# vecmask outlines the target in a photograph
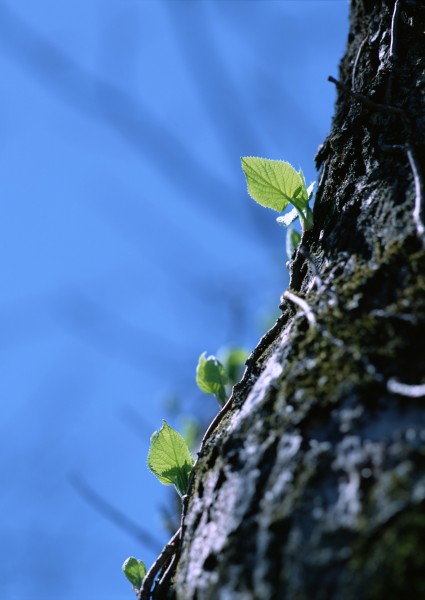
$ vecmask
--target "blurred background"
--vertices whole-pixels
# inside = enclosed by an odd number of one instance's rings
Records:
[[[150,564],[169,537],[164,516],[172,507],[173,489],[163,487],[145,467],[150,435],[164,419],[181,431],[190,415],[207,424],[219,408],[214,398],[202,395],[195,385],[195,369],[200,352],[217,353],[220,348],[236,346],[251,350],[278,315],[279,298],[287,285],[285,231],[275,223],[276,213],[257,206],[248,196],[239,157],[249,155],[287,160],[305,172],[307,184],[316,179],[313,156],[330,129],[336,91],[326,78],[336,74],[348,31],[347,1],[144,0],[9,0],[0,2],[0,98],[1,290],[0,305],[1,389],[0,598],[7,600],[111,600],[134,597],[120,567],[131,554]]]

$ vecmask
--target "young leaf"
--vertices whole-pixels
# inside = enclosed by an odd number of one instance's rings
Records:
[[[291,259],[294,252],[298,245],[301,238],[301,234],[297,230],[290,226],[287,231],[286,242],[286,252],[289,259]]]
[[[191,472],[193,467],[194,461],[184,440],[180,434],[169,426],[164,419],[161,429],[152,435],[150,448],[148,456],[148,467],[154,473],[161,483],[168,485],[173,484],[180,496],[185,495],[187,491]]]
[[[279,224],[287,227],[299,217],[299,213],[298,213],[297,209],[294,208],[288,213],[282,216],[276,218],[276,222]]]
[[[206,351],[199,357],[199,361],[196,370],[196,381],[199,388],[204,392],[208,394],[214,394],[219,402],[220,406],[224,405],[227,399],[225,385],[227,382],[227,377],[223,365],[219,362],[215,356],[210,356],[206,357]]]
[[[292,203],[301,213],[306,208],[307,200],[307,196],[304,179],[302,173],[297,173],[295,169],[288,163],[284,161],[267,159],[252,157],[243,157],[241,160],[242,164],[242,168],[245,174],[249,193],[251,197],[261,205],[275,210],[280,213],[287,207],[288,203]]]
[[[249,193],[253,199],[263,206],[282,212],[290,202],[294,206],[294,210],[283,216],[278,218],[279,223],[288,226],[298,215],[301,221],[303,232],[313,227],[313,214],[309,204],[314,184],[307,189],[302,169],[297,172],[288,162],[252,157],[242,157],[242,168],[246,177]]]
[[[128,557],[122,566],[123,572],[134,588],[138,589],[141,587],[142,583],[147,571],[145,564],[133,557]]]

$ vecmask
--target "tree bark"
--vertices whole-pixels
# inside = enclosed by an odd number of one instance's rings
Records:
[[[425,372],[425,315],[424,182],[425,14],[423,2],[352,0],[348,45],[340,66],[337,106],[331,132],[316,156],[321,173],[314,209],[315,228],[305,234],[290,265],[291,281],[278,323],[251,356],[244,379],[234,389],[230,405],[201,448],[184,514],[182,539],[175,574],[167,596],[183,600],[360,599],[425,598]]]

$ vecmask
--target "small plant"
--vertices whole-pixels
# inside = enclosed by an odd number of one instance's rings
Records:
[[[199,361],[196,370],[196,381],[199,388],[207,394],[213,394],[221,407],[225,404],[227,397],[225,386],[228,380],[224,367],[216,357],[212,355],[206,357],[206,351],[199,357]]]
[[[278,223],[288,226],[299,217],[303,232],[313,228],[313,214],[309,204],[313,192],[314,182],[307,188],[304,176],[301,169],[298,173],[292,165],[284,161],[252,157],[242,157],[241,162],[247,183],[249,195],[262,206],[281,212],[287,208],[288,204],[292,204],[294,208],[287,214],[277,218]]]
[[[167,424],[164,419],[161,429],[153,433],[148,456],[148,467],[161,483],[168,485],[174,484],[176,490],[180,496],[184,496],[188,488],[190,476],[193,468],[194,462],[186,443],[182,436]]]
[[[161,428],[152,434],[150,447],[148,455],[148,467],[161,483],[168,485],[173,484],[177,492],[181,497],[185,495],[188,489],[190,478],[194,464],[194,460],[182,436],[167,424],[165,419]],[[143,580],[146,575],[146,568],[143,562],[133,557],[127,558],[122,567],[123,572],[132,585],[134,590],[138,592],[143,584]]]
[[[128,557],[122,566],[122,569],[125,575],[132,585],[135,591],[141,588],[142,583],[147,571],[145,564],[137,559],[133,557]]]
[[[199,388],[206,394],[213,394],[216,398],[220,406],[223,407],[229,397],[231,387],[240,379],[247,356],[247,352],[244,349],[235,347],[226,349],[221,353],[222,363],[213,355],[207,357],[205,352],[200,356],[196,370],[196,381]]]

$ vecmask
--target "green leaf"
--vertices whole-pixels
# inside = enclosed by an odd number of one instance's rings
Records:
[[[247,179],[248,192],[253,199],[263,206],[282,212],[287,207],[288,203],[292,203],[302,215],[303,210],[305,210],[308,200],[304,178],[302,172],[298,173],[290,164],[284,161],[267,159],[252,157],[243,157],[241,160],[243,170]]]
[[[138,589],[141,587],[142,583],[147,571],[145,564],[133,557],[128,557],[122,566],[123,572],[134,588]]]
[[[227,377],[223,365],[219,362],[215,356],[210,356],[206,357],[206,351],[199,357],[199,361],[196,370],[196,381],[199,388],[205,393],[215,395],[220,405],[223,406],[227,400],[227,396],[225,388],[225,384],[227,383]]]
[[[286,242],[286,252],[289,259],[291,259],[293,254],[297,247],[301,238],[301,234],[297,230],[290,226],[287,231]]]
[[[181,497],[186,494],[188,487],[190,475],[193,467],[194,461],[182,436],[168,425],[164,419],[162,428],[152,434],[150,448],[148,456],[148,467],[154,473],[161,483],[168,485],[173,484]]]

